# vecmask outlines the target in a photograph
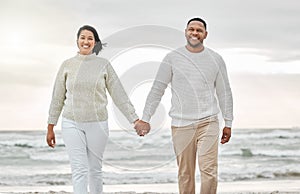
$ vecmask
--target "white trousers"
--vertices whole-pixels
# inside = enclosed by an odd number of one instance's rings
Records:
[[[62,137],[65,144],[66,148],[70,161],[72,172],[72,178],[74,194],[88,194],[88,187],[89,185],[90,194],[103,194],[102,166],[103,154],[107,143],[109,134],[108,125],[108,121],[94,122],[87,122],[81,123],[77,122],[64,118],[62,120]]]

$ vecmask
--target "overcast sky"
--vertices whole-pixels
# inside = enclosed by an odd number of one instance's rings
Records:
[[[244,0],[209,1],[139,0],[93,0],[87,1],[69,0],[1,0],[0,5],[1,40],[0,51],[0,81],[0,129],[45,129],[54,78],[59,67],[64,60],[75,55],[77,51],[76,42],[76,35],[78,28],[85,24],[90,24],[97,28],[102,40],[109,44],[101,55],[107,57],[121,77],[134,66],[151,61],[159,62],[168,51],[185,44],[183,33],[187,20],[195,16],[203,17],[207,22],[209,35],[204,44],[220,53],[226,61],[233,91],[235,116],[234,127],[238,128],[261,127],[289,127],[300,126],[300,31],[300,1],[296,0],[279,1],[275,0]],[[144,91],[137,91],[132,93],[131,98],[140,115],[144,105],[141,99],[145,98]],[[113,128],[118,128],[116,124],[111,124]],[[114,123],[113,118],[110,122]]]

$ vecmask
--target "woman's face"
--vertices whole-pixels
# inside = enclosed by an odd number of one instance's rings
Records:
[[[83,55],[87,55],[92,54],[92,51],[95,45],[95,40],[94,36],[92,32],[88,30],[82,30],[80,33],[79,37],[77,41],[77,44],[79,49],[79,53]]]

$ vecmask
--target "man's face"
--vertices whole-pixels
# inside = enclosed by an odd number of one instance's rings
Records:
[[[207,36],[207,32],[205,28],[203,23],[198,21],[194,21],[190,22],[185,30],[185,34],[187,41],[188,45],[194,48],[199,47],[200,47],[203,45],[203,41]]]

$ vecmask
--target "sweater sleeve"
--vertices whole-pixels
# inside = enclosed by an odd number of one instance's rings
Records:
[[[168,55],[163,59],[163,60],[159,68],[151,89],[147,97],[145,105],[143,112],[143,115],[142,120],[149,123],[158,106],[165,91],[172,78],[172,69],[170,61]]]
[[[224,61],[221,56],[219,59],[219,70],[215,83],[216,88],[216,92],[218,99],[220,108],[225,122],[225,126],[228,127],[232,127],[233,115],[233,105],[232,92],[230,86],[226,68],[226,66]]]
[[[127,94],[124,89],[122,84],[119,79],[116,73],[110,63],[108,63],[107,66],[107,75],[105,79],[106,83],[106,87],[111,96],[114,103],[131,124],[139,118],[135,112],[135,109],[130,101],[130,100]]]
[[[56,76],[56,77],[52,94],[52,98],[49,110],[48,123],[48,124],[52,124],[56,125],[62,110],[64,105],[64,101],[66,98],[66,76],[64,72],[65,63],[63,63],[60,68]]]

